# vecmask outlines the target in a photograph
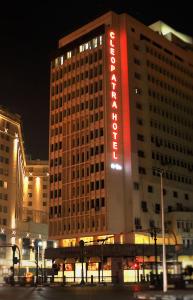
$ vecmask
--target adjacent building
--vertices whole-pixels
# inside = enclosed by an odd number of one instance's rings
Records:
[[[34,257],[34,253],[32,250],[35,240],[40,240],[43,242],[42,253],[47,246],[48,232],[48,212],[49,186],[49,169],[48,162],[39,160],[33,161],[26,161],[22,132],[21,116],[12,113],[1,107],[0,110],[0,277],[8,273],[9,267],[13,265],[13,255],[11,246],[16,244],[20,252],[21,264],[21,271],[26,272],[30,267],[35,268]],[[15,254],[19,258],[18,249]]]

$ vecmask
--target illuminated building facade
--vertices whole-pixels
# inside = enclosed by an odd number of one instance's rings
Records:
[[[170,244],[183,244],[187,246],[193,245],[193,187],[193,140],[193,124],[192,120],[193,106],[193,64],[192,39],[173,30],[165,24],[159,22],[147,27],[128,15],[109,12],[61,39],[57,52],[51,63],[50,116],[50,186],[49,235],[51,239],[57,239],[59,247],[78,245],[79,238],[87,243],[111,236],[106,242],[117,243],[149,244],[154,242],[149,232],[154,228],[161,229],[160,204],[160,182],[159,169],[163,170],[164,198],[167,235],[166,242]],[[158,243],[162,243],[158,229]]]
[[[49,191],[48,166],[48,161],[26,161],[25,151],[24,150],[20,116],[9,112],[3,108],[0,108],[0,266],[0,282],[2,277],[8,273],[8,269],[12,264],[12,250],[10,246],[15,244],[19,247],[22,261],[22,267],[34,267],[34,253],[29,249],[29,245],[33,245],[34,239],[39,239],[43,241],[43,246],[45,250],[48,233],[48,213],[47,215]]]

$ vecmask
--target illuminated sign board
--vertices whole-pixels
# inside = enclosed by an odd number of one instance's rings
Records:
[[[116,51],[116,35],[115,31],[111,30],[110,32],[109,30],[109,44],[110,64],[110,94],[111,112],[111,116],[112,144],[112,159],[111,168],[113,169],[120,170],[123,168],[118,164],[119,156],[119,152],[118,154],[119,147],[119,143],[118,138],[119,134],[118,133],[119,129],[118,120],[119,122],[118,109],[119,101],[118,97],[117,88],[117,72]]]

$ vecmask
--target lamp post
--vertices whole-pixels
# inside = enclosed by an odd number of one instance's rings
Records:
[[[160,176],[160,193],[161,211],[161,220],[162,238],[162,253],[163,257],[162,259],[163,277],[163,292],[167,292],[167,271],[166,258],[166,254],[165,237],[165,224],[164,207],[163,189],[163,176],[164,170],[158,169],[156,169]]]
[[[84,265],[84,241],[82,240],[79,241],[80,250],[80,254],[81,268],[81,284],[85,284],[84,277],[84,267],[83,269]]]
[[[154,238],[154,248],[155,264],[155,268],[156,282],[158,279],[158,271],[157,256],[157,228],[155,227],[153,227],[151,233],[151,237]]]
[[[39,275],[39,247],[42,246],[42,241],[38,240],[37,240],[35,244],[36,258],[36,285],[38,285],[39,281],[39,277],[38,279]]]
[[[101,271],[102,282],[103,284],[103,279],[104,275],[103,277],[104,265],[104,257],[103,250],[103,246],[106,240],[109,240],[107,239],[111,238],[111,236],[109,237],[107,237],[103,239],[97,239],[97,242],[101,242]]]

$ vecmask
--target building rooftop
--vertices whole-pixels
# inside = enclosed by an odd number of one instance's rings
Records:
[[[183,33],[179,32],[171,27],[165,23],[159,20],[159,21],[156,22],[148,26],[152,29],[152,30],[163,36],[170,41],[176,43],[180,46],[179,43],[179,41],[184,42],[182,43],[187,44],[193,46],[193,38]]]

